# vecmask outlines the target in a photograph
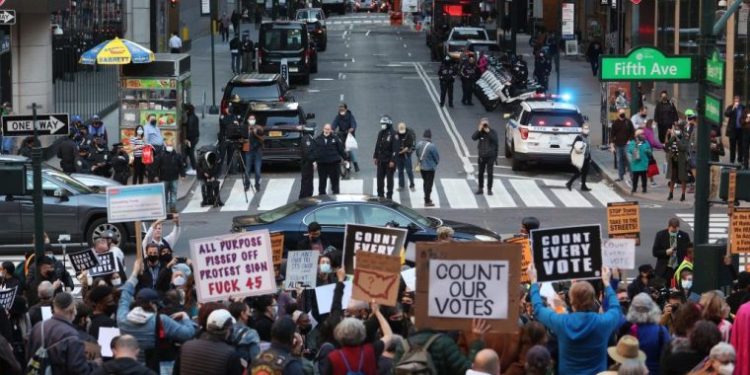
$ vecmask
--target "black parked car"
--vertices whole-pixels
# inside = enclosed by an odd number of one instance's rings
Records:
[[[245,121],[250,114],[256,118],[256,124],[263,126],[264,134],[263,161],[284,162],[290,161],[295,162],[301,160],[301,144],[303,135],[308,133],[313,135],[316,125],[307,121],[315,117],[313,113],[305,113],[298,103],[279,102],[269,103],[254,102],[249,104],[247,112],[243,118]]]
[[[258,101],[263,102],[286,101],[295,101],[295,98],[285,80],[278,74],[267,74],[252,73],[248,74],[239,74],[234,76],[226,85],[223,90],[223,96],[221,102],[221,108],[222,114],[227,114],[228,104],[233,95],[239,95],[242,104],[246,106],[250,102]]]
[[[436,239],[436,228],[445,225],[452,227],[455,232],[454,236],[455,240],[478,241],[497,241],[501,239],[499,235],[491,231],[474,225],[421,215],[410,208],[389,200],[382,200],[374,196],[362,195],[322,195],[298,200],[270,211],[253,215],[234,216],[232,227],[232,232],[250,231],[266,229],[272,232],[284,232],[286,248],[292,249],[307,231],[307,225],[315,220],[322,226],[322,238],[337,249],[342,249],[345,227],[347,223],[382,226],[388,224],[409,229],[408,241],[432,241]]]

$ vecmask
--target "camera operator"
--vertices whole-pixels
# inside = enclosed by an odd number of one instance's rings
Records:
[[[680,305],[685,302],[682,293],[676,290],[670,291],[667,299],[664,304],[663,309],[663,314],[660,320],[660,325],[664,325],[669,329],[670,333],[674,334],[673,330],[675,313]]]
[[[249,188],[249,181],[251,168],[253,170],[254,176],[254,183],[255,193],[260,190],[262,159],[262,154],[264,138],[264,130],[262,126],[256,123],[256,119],[254,115],[249,115],[245,129],[245,140],[243,144],[243,155],[245,163],[245,173],[244,184],[246,192]]]
[[[240,124],[242,113],[241,98],[236,94],[232,96],[229,104],[228,113],[220,118],[220,128],[218,138],[220,147],[219,154],[226,162],[231,171],[231,167],[230,165],[234,151],[234,143],[241,142],[242,134]]]
[[[220,189],[220,185],[218,178],[221,167],[221,162],[218,156],[215,146],[203,146],[199,151],[197,176],[202,182],[201,188],[202,196],[201,207],[210,205],[213,206],[223,206],[219,195]]]
[[[645,293],[650,294],[651,286],[651,281],[654,276],[654,271],[653,267],[649,264],[645,264],[638,267],[639,274],[638,278],[634,279],[632,283],[628,287],[627,291],[628,299],[632,301],[635,296],[640,293]]]

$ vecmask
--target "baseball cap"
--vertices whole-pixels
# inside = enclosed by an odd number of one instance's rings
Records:
[[[685,112],[685,116],[689,118],[696,117],[696,113],[691,109],[687,109]]]
[[[212,311],[207,320],[206,329],[210,332],[219,332],[228,329],[231,325],[235,323],[235,319],[231,315],[226,309],[220,309]]]
[[[149,288],[144,288],[139,291],[136,295],[136,299],[137,301],[148,302],[155,302],[159,300],[159,296],[157,292],[153,289]]]

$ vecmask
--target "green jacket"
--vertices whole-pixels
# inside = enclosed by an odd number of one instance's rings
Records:
[[[652,151],[650,146],[648,142],[644,141],[639,143],[635,140],[630,140],[627,145],[627,151],[630,163],[630,167],[632,172],[644,172],[648,170],[648,164],[649,160],[652,155]],[[635,153],[636,147],[638,150],[639,157],[637,160],[635,157]]]
[[[450,375],[463,374],[472,367],[472,363],[475,356],[478,352],[484,348],[484,342],[480,340],[473,341],[469,347],[468,357],[463,354],[457,344],[450,336],[444,334],[433,342],[429,349],[435,367],[438,371],[438,375]],[[422,330],[408,338],[408,342],[411,347],[424,345],[432,335],[440,332],[429,330]],[[394,365],[397,364],[403,355],[403,350],[399,350],[394,359]]]

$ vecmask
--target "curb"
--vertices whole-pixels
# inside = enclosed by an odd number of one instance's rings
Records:
[[[182,188],[178,189],[177,200],[177,201],[181,201],[182,200],[186,197],[190,195],[189,193],[193,190],[193,186],[194,187],[197,180],[198,180],[196,176],[187,176],[185,181],[179,185],[189,185],[189,187],[188,187],[183,190]]]

